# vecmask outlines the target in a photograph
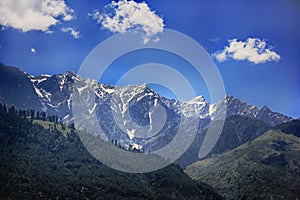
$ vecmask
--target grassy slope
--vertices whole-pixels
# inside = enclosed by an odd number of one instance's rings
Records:
[[[232,151],[207,159],[200,161],[189,166],[185,172],[194,179],[199,180],[211,185],[222,195],[230,199],[295,199],[300,197],[300,138],[293,135],[289,135],[279,131],[272,130],[267,132],[253,141],[240,146]]]

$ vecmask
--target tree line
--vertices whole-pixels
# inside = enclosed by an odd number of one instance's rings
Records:
[[[32,109],[22,110],[23,109],[18,109],[14,106],[7,107],[5,104],[0,104],[0,112],[5,113],[12,115],[17,115],[24,119],[27,119],[47,121],[56,123],[60,123],[61,121],[61,119],[56,115],[47,114],[46,112],[42,111],[36,111]]]

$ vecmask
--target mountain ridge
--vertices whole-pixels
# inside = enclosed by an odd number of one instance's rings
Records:
[[[93,126],[89,119],[92,115],[103,131],[102,136],[107,140],[117,140],[121,146],[140,145],[144,150],[152,152],[170,143],[177,133],[180,127],[184,127],[185,136],[190,137],[192,141],[194,137],[192,134],[205,136],[210,123],[219,120],[225,120],[225,118],[236,115],[261,120],[272,126],[282,123],[291,121],[293,119],[286,116],[269,110],[265,108],[260,109],[245,102],[231,96],[227,96],[222,100],[214,104],[210,104],[203,96],[196,97],[188,102],[183,102],[172,99],[168,99],[160,95],[150,88],[145,84],[124,86],[114,86],[105,84],[101,84],[97,81],[89,78],[83,79],[73,72],[69,71],[63,74],[32,76],[23,72],[16,75],[24,77],[22,82],[18,82],[19,79],[11,80],[6,87],[15,87],[15,85],[21,85],[25,82],[32,85],[26,92],[38,98],[40,110],[45,111],[50,114],[59,116],[62,123],[73,123],[73,119],[74,108],[78,115],[77,119],[82,119],[81,123],[75,123],[75,126],[85,124],[86,127],[75,127],[79,129]],[[10,98],[24,100],[14,93],[10,93],[9,97],[2,94],[2,99]],[[15,73],[8,70],[7,74],[0,74],[3,76],[12,76],[8,73]],[[11,68],[1,65],[0,67],[9,69]],[[76,107],[73,107],[74,99],[75,98]],[[193,128],[198,124],[198,129]],[[24,80],[25,75],[28,80]],[[236,147],[236,144],[230,146]],[[164,111],[159,111],[159,108]]]
[[[105,93],[109,94],[119,90],[130,88],[144,88],[148,93],[152,93],[166,100],[176,106],[185,106],[190,108],[185,112],[189,115],[196,114],[201,116],[201,109],[206,109],[204,116],[208,115],[213,119],[220,119],[225,117],[219,117],[220,113],[225,113],[222,109],[226,109],[226,117],[233,115],[238,115],[261,119],[272,126],[285,122],[291,121],[292,118],[282,114],[275,112],[264,106],[260,109],[258,107],[251,105],[246,102],[232,96],[227,95],[217,103],[211,104],[202,96],[198,96],[186,102],[182,102],[174,99],[168,99],[160,95],[150,88],[145,84],[126,86],[115,86],[99,83],[95,80],[91,80],[92,85],[97,86]],[[32,76],[16,68],[17,69],[28,77],[32,83],[35,90],[34,92],[38,95],[40,100],[42,109],[54,114],[58,114],[62,118],[66,117],[69,113],[71,108],[71,94],[73,89],[74,81],[75,80],[85,81],[89,79],[82,79],[72,71],[68,71],[63,74],[45,75]],[[60,101],[57,100],[59,92],[64,93],[64,97],[60,96]],[[1,68],[9,68],[8,66],[0,65]],[[202,108],[199,108],[199,104],[201,104]],[[56,97],[50,96],[50,94],[55,96]],[[219,111],[218,108],[222,108]]]

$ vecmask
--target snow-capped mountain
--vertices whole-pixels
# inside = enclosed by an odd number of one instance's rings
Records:
[[[5,81],[5,84],[1,84],[6,91],[10,88],[21,88],[20,91],[25,92],[28,98],[22,99],[22,103],[10,100],[18,98],[18,94],[11,92],[8,94],[4,93],[0,93],[0,101],[13,104],[17,107],[24,108],[24,107],[38,109],[45,111],[50,114],[57,114],[63,121],[67,123],[72,121],[72,94],[77,94],[85,97],[87,90],[92,94],[92,99],[89,106],[89,113],[95,113],[101,127],[106,131],[108,140],[115,139],[125,144],[129,141],[140,144],[151,149],[159,147],[160,143],[158,142],[153,143],[153,140],[167,142],[171,140],[174,133],[178,128],[181,118],[186,119],[185,123],[194,118],[206,123],[202,123],[199,131],[203,130],[207,127],[207,121],[222,119],[222,115],[226,110],[226,117],[237,115],[263,120],[271,126],[292,120],[292,118],[283,115],[272,111],[266,107],[258,108],[231,96],[227,96],[222,100],[214,104],[207,102],[204,97],[200,96],[185,102],[165,98],[154,91],[145,84],[137,85],[131,85],[122,87],[100,84],[95,80],[82,78],[70,71],[63,74],[31,76],[15,68],[0,65],[2,76],[7,79],[0,79],[0,82]],[[137,137],[139,133],[133,128],[129,127],[144,127],[143,134],[157,132],[155,138],[150,141]],[[161,116],[159,119],[164,119],[165,123],[159,126],[159,121],[157,121],[155,115]],[[10,82],[7,77],[14,77]],[[163,112],[159,111],[159,108],[163,108]],[[33,103],[26,101],[34,101],[34,105]]]
[[[211,119],[216,120],[221,118],[220,116],[223,112],[224,114],[224,109],[226,109],[226,117],[237,115],[246,117],[255,118],[263,121],[272,126],[274,126],[281,123],[285,123],[290,121],[293,119],[282,114],[275,112],[272,111],[266,106],[260,109],[257,107],[249,104],[237,98],[230,96],[227,95],[224,99],[220,101],[215,104],[210,105],[209,110],[209,114],[211,118]]]
[[[90,116],[95,115],[102,129],[105,133],[105,137],[109,140],[117,140],[122,146],[135,145],[135,144],[142,145],[144,149],[153,151],[166,143],[170,142],[176,133],[182,118],[186,119],[207,117],[208,103],[203,99],[201,104],[199,99],[193,109],[194,115],[191,115],[192,111],[186,112],[191,103],[183,103],[175,100],[171,100],[163,97],[151,89],[146,84],[136,85],[131,85],[123,87],[111,86],[97,83],[97,81],[90,79],[85,79],[79,78],[75,81],[73,93],[76,108],[73,109],[73,113],[81,119],[86,119],[76,124],[84,124]],[[94,132],[89,124],[84,127],[91,128],[88,132]],[[88,110],[86,116],[82,110]],[[185,125],[192,122],[186,120]]]
[[[149,101],[154,100],[163,102],[165,106],[174,110],[177,114],[181,113],[185,116],[198,116],[202,118],[211,117],[211,119],[220,119],[220,113],[224,113],[224,109],[226,109],[226,116],[238,115],[243,116],[260,119],[273,126],[277,124],[290,121],[290,118],[279,113],[274,112],[265,106],[261,109],[231,96],[227,96],[222,100],[214,104],[209,104],[203,96],[196,97],[187,102],[181,102],[174,100],[167,99],[161,96],[148,87],[146,84],[138,85],[131,85],[123,87],[112,86],[98,83],[97,81],[89,79],[83,80],[74,73],[69,71],[64,74],[49,76],[50,75],[28,76],[33,84],[35,91],[39,96],[44,109],[52,112],[53,108],[62,117],[70,114],[71,106],[71,96],[75,79],[79,80],[85,83],[85,85],[77,90],[82,90],[86,87],[91,87],[95,88],[95,94],[100,98],[107,99],[111,96],[120,97],[120,107],[119,112],[124,112],[128,107],[127,102],[135,100],[138,102],[147,97]]]
[[[135,103],[147,100],[152,105],[159,103],[172,110],[177,114],[182,114],[185,116],[197,116],[201,118],[205,118],[209,117],[214,120],[220,119],[225,108],[226,110],[226,116],[238,115],[248,117],[260,119],[273,126],[277,124],[287,122],[291,120],[291,118],[281,114],[272,111],[265,106],[260,109],[237,98],[231,96],[227,96],[222,100],[214,104],[209,104],[203,96],[196,97],[187,102],[182,102],[175,100],[164,98],[151,89],[146,84],[136,85],[131,85],[123,87],[112,86],[103,84],[99,84],[96,80],[87,79],[83,79],[77,76],[75,73],[69,71],[64,74],[49,76],[50,75],[28,76],[33,84],[35,91],[39,97],[44,109],[53,112],[53,110],[59,114],[63,118],[71,114],[72,94],[75,79],[82,82],[83,86],[76,89],[80,91],[88,87],[93,89],[97,97],[107,101],[111,96],[118,97],[118,103],[119,107],[111,107],[117,112],[125,112],[129,106],[128,102],[135,102]]]
[[[32,76],[28,76],[33,85],[35,91],[39,98],[40,102],[42,106],[42,110],[52,114],[56,114],[65,119],[69,117],[71,113],[71,100],[73,87],[74,83],[74,79],[77,78],[73,72],[69,71],[64,74],[60,74],[51,76],[47,75]]]

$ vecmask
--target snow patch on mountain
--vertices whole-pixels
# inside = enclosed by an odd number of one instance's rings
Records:
[[[144,116],[148,120],[150,131],[153,124],[152,113],[145,108],[161,105],[167,109],[172,110],[176,115],[186,117],[197,117],[201,119],[208,119],[217,120],[234,115],[238,115],[260,119],[272,125],[290,121],[290,118],[279,113],[274,112],[264,107],[261,109],[247,103],[231,96],[227,96],[215,104],[208,103],[203,96],[196,97],[187,102],[182,102],[165,98],[161,96],[151,89],[146,84],[122,86],[113,86],[104,84],[100,84],[95,80],[89,78],[83,79],[73,72],[69,71],[65,73],[51,76],[50,75],[28,76],[31,81],[43,107],[43,110],[58,112],[59,116],[65,119],[67,115],[69,120],[72,116],[72,97],[73,89],[76,89],[80,95],[85,95],[85,91],[94,93],[93,98],[98,98],[97,102],[91,106],[90,112],[95,112],[100,105],[104,104],[108,105],[113,112],[119,117],[123,118],[122,124],[128,125],[129,121],[125,119],[133,105],[137,109],[146,109]],[[79,82],[79,84],[74,84],[74,81]]]

